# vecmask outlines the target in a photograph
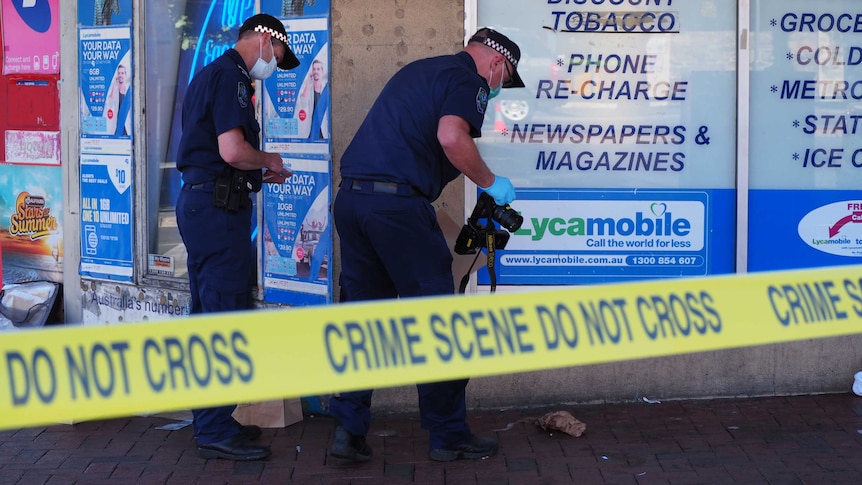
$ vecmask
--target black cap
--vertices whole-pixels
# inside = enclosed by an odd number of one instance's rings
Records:
[[[261,13],[253,16],[246,20],[240,28],[239,34],[240,36],[247,31],[254,31],[262,33],[268,33],[274,38],[283,43],[285,47],[285,53],[284,57],[277,67],[283,70],[293,69],[301,64],[290,48],[288,38],[283,23],[271,15]]]
[[[520,49],[517,44],[504,35],[490,28],[481,28],[470,38],[469,42],[479,42],[495,50],[504,56],[513,66],[512,78],[502,86],[503,88],[520,87],[526,87],[517,71],[518,63],[520,59]]]

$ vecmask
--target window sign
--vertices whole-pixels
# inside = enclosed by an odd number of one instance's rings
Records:
[[[255,102],[259,107],[263,150],[280,153],[295,175],[284,184],[264,184],[256,211],[260,209],[262,225],[258,226],[256,216],[253,236],[261,242],[263,261],[261,271],[266,302],[302,305],[331,301],[331,239],[328,214],[331,173],[328,73],[329,69],[329,0],[289,0],[189,0],[176,3],[151,1],[147,3],[147,99],[151,101],[147,109],[149,235],[148,275],[186,278],[185,250],[175,224],[175,202],[182,185],[175,161],[181,133],[182,101],[189,83],[197,72],[235,45],[239,28],[244,20],[258,12],[268,13],[284,22],[291,48],[302,64],[289,72],[278,70],[267,80],[255,84],[260,87]]]
[[[255,0],[190,0],[182,2],[166,2],[151,0],[146,5],[147,44],[145,53],[147,61],[146,80],[147,118],[147,196],[148,258],[147,275],[187,279],[187,254],[176,225],[175,206],[182,186],[181,175],[175,165],[182,132],[182,107],[188,85],[198,72],[235,45],[240,27],[244,21],[255,13]]]
[[[518,69],[527,87],[503,90],[489,105],[478,147],[492,170],[513,180],[518,198],[511,206],[522,213],[525,222],[499,254],[497,270],[499,284],[578,284],[733,272],[735,249],[736,1],[695,2],[675,0],[586,0],[529,2],[478,0],[478,25],[496,28],[518,43],[523,54]],[[482,270],[479,284],[488,284],[488,275]]]
[[[862,256],[862,201],[859,191],[862,180],[862,91],[862,17],[857,0],[822,0],[817,2],[752,0],[751,26],[752,32],[750,170],[749,269],[753,271],[836,265],[860,264]]]
[[[254,1],[250,0],[235,1],[223,0],[191,0],[186,3],[184,16],[182,16],[182,32],[175,88],[176,92],[166,157],[166,162],[163,167],[161,199],[160,206],[162,210],[173,209],[182,185],[180,173],[176,169],[176,161],[182,130],[182,106],[186,91],[195,74],[235,45],[240,27],[245,20],[255,14]]]

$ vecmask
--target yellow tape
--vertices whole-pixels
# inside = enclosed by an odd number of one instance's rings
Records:
[[[862,266],[847,266],[810,270],[657,281],[526,293],[443,297],[358,303],[296,309],[206,315],[162,322],[100,326],[68,326],[0,334],[0,429],[121,416],[378,387],[557,368],[862,333]]]

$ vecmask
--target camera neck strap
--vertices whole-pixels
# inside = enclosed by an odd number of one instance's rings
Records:
[[[496,288],[496,271],[495,273],[496,247],[495,228],[491,218],[487,218],[486,235],[487,265],[490,283],[490,293],[494,293]]]
[[[495,249],[496,245],[495,238],[495,228],[491,219],[492,218],[488,218],[485,232],[487,255],[487,264],[490,281],[490,292],[494,294],[496,287],[495,258]],[[472,270],[481,253],[481,249],[477,253],[470,267],[460,281],[459,289],[459,293],[465,293],[467,284],[468,284]]]

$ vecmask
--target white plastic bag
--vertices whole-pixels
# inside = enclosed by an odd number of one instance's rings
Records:
[[[33,282],[5,285],[0,293],[0,331],[24,328],[34,328],[44,326],[54,305],[60,285],[49,281],[38,281]]]

